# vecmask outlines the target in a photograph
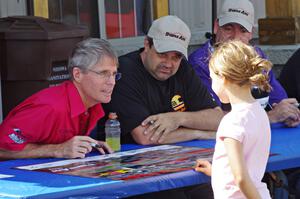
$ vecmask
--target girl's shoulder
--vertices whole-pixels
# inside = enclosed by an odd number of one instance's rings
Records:
[[[245,109],[240,109],[238,110],[233,110],[226,114],[223,118],[220,124],[223,128],[231,128],[244,126],[250,121],[252,117],[251,116],[251,110]]]

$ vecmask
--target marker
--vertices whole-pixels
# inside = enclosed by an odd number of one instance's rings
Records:
[[[97,144],[92,142],[93,143],[90,143],[91,146],[95,148],[102,148],[102,145]]]

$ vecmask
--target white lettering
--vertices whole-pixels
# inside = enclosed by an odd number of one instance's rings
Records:
[[[67,71],[67,67],[65,66],[55,66],[57,67],[53,67],[52,70],[54,72],[56,72]]]
[[[68,74],[64,74],[60,75],[56,75],[52,76],[47,80],[51,81],[60,80],[64,80],[69,79],[70,75]]]

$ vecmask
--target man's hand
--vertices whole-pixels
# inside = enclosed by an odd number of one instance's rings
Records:
[[[96,148],[101,154],[105,154],[106,152],[111,153],[113,152],[111,148],[104,142],[95,140],[87,136],[76,136],[63,143],[59,144],[35,144],[29,143],[25,146],[23,150],[19,151],[12,151],[4,150],[0,149],[0,159],[7,159],[30,158],[46,158],[50,157],[59,158],[84,158],[86,154],[92,150],[92,147]]]
[[[106,143],[92,139],[91,137],[85,136],[74,136],[74,137],[67,141],[61,144],[56,145],[55,148],[55,157],[62,158],[84,158],[87,153],[91,152],[92,148],[92,143],[98,144],[98,145],[102,147],[97,148],[101,154],[105,154],[105,150],[110,153],[112,152],[112,151]]]
[[[287,126],[292,127],[299,125],[300,121],[300,112],[296,104],[298,104],[297,100],[293,98],[288,98],[290,99],[285,99],[281,101],[281,102],[277,104],[275,103],[271,106],[273,106],[273,109],[270,111],[268,113],[269,118],[271,123],[282,122],[284,122]]]
[[[96,149],[102,154],[106,154],[106,152],[108,153],[112,153],[114,152],[109,146],[106,142],[100,141],[95,141],[97,142],[95,146]]]
[[[209,176],[211,176],[211,164],[210,162],[206,160],[198,159],[197,161],[196,159],[195,171],[204,173],[205,174]]]
[[[171,112],[167,113],[163,113],[147,117],[142,123],[142,126],[146,127],[144,134],[147,135],[150,133],[153,135],[150,138],[151,141],[160,143],[169,133],[179,128],[180,126],[180,115],[176,112]]]

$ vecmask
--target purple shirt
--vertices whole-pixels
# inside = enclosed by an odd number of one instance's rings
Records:
[[[213,96],[218,104],[221,105],[221,103],[218,97],[212,89],[212,82],[210,78],[209,71],[209,61],[210,55],[213,50],[213,47],[211,46],[211,42],[209,39],[203,46],[199,48],[191,54],[190,53],[189,59],[188,57],[189,62],[195,70],[197,74],[201,79],[202,81],[206,86],[208,90]],[[287,98],[287,95],[285,91],[278,81],[276,79],[272,71],[272,69],[269,74],[269,81],[272,88],[271,92],[269,94],[269,104],[278,103],[283,99]],[[267,58],[260,48],[256,47],[255,48],[255,49],[260,56],[265,59]]]

